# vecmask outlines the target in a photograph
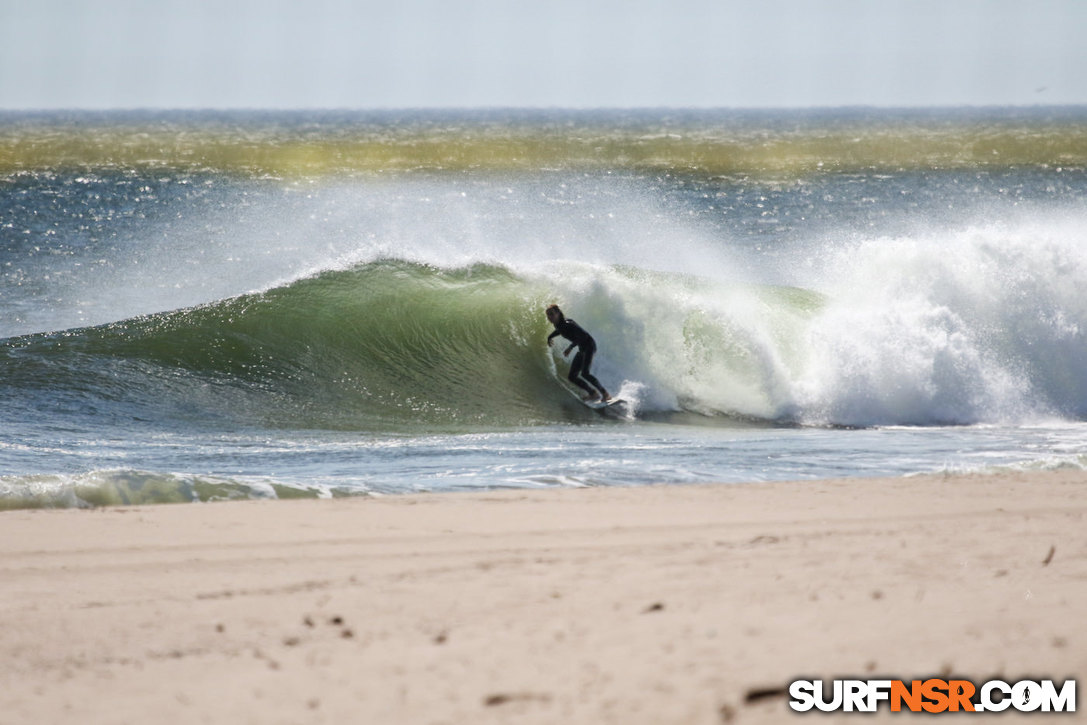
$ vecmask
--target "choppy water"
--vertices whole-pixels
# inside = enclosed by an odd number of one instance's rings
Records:
[[[1084,464],[1087,409],[1087,239],[1087,110],[1039,109],[1030,111],[692,113],[162,114],[3,114],[0,124],[0,506],[339,494],[486,487],[762,480]],[[604,417],[574,401],[555,380],[565,363],[548,351],[543,306],[557,301],[598,339],[597,376],[632,403],[626,416]]]

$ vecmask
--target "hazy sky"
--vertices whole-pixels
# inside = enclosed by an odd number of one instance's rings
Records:
[[[862,105],[892,106],[1087,103],[1087,0],[382,0],[0,0],[0,108],[344,108],[525,106],[532,107],[778,107]]]

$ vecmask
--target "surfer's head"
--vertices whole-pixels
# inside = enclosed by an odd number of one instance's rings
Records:
[[[565,319],[564,315],[560,308],[555,303],[546,308],[545,313],[549,321],[553,324],[557,324],[563,322]]]

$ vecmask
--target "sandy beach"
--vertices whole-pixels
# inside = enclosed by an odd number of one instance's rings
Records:
[[[770,723],[807,718],[819,722],[914,719],[903,715],[799,715],[789,711],[785,690],[794,679],[952,676],[965,679],[1073,678],[1087,673],[1087,472],[1061,472],[805,482],[454,493],[329,500],[247,502],[0,513],[0,724],[35,723]],[[1004,713],[1001,722],[1040,718]]]

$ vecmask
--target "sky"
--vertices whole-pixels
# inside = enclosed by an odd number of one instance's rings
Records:
[[[866,106],[888,107],[1087,104],[1087,0],[381,0],[0,0],[0,109],[339,108],[361,109],[518,107],[541,108],[723,107],[751,108]]]

